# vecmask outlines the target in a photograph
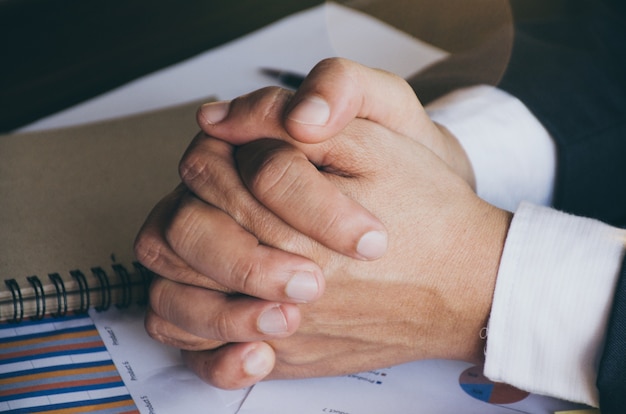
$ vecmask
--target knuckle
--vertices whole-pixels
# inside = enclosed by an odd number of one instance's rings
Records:
[[[211,181],[212,175],[209,166],[210,165],[209,160],[210,157],[206,154],[194,148],[192,148],[183,155],[178,167],[179,175],[184,183],[189,186],[192,187],[199,185],[203,185]]]
[[[165,324],[167,324],[167,312],[163,312],[163,308],[167,308],[166,304],[168,300],[167,295],[167,289],[168,281],[160,277],[156,277],[152,281],[149,287],[148,298],[148,310],[144,319],[144,326],[146,331],[151,338],[163,343],[169,344],[171,340],[165,331]]]
[[[215,387],[226,390],[232,390],[242,388],[239,378],[232,373],[233,367],[231,366],[224,366],[224,361],[221,361],[217,354],[213,354],[201,353],[197,358],[193,358],[194,360],[191,367],[194,372],[204,381]]]
[[[180,252],[191,248],[195,243],[197,235],[195,230],[199,227],[201,218],[198,212],[196,204],[194,200],[191,196],[186,196],[181,200],[179,205],[175,212],[173,213],[169,224],[164,230],[165,239],[174,251]]]
[[[258,90],[249,94],[238,97],[231,101],[232,112],[246,115],[242,120],[244,125],[258,125],[259,121],[266,125],[280,125],[282,116],[284,112],[285,107],[293,95],[292,91],[275,86],[270,86]],[[252,135],[257,135],[253,132]]]
[[[261,119],[272,120],[278,120],[282,114],[282,110],[284,106],[292,96],[293,92],[283,88],[275,86],[268,86],[257,91],[252,94],[235,99],[236,104],[238,100],[245,101],[245,105],[250,105],[258,111],[257,114]]]
[[[134,241],[134,255],[138,262],[155,273],[174,281],[178,281],[183,283],[198,284],[206,283],[206,279],[201,277],[184,262],[171,251],[171,247],[161,236],[157,236],[153,233],[145,232],[141,232]]]
[[[330,57],[322,60],[316,65],[315,70],[325,71],[329,71],[329,73],[338,74],[348,74],[357,67],[356,63],[348,59],[339,57]]]
[[[338,230],[342,228],[343,218],[339,212],[334,209],[327,207],[321,212],[320,217],[325,218],[316,222],[316,232],[321,240],[323,240],[327,243],[332,243],[344,233]]]
[[[183,155],[179,163],[178,168],[179,175],[186,187],[196,192],[201,190],[205,190],[204,186],[216,186],[221,182],[220,179],[227,170],[233,168],[232,161],[232,146],[224,141],[219,140],[208,136],[200,136],[195,139]]]
[[[279,149],[268,152],[259,164],[257,169],[251,180],[254,191],[266,202],[270,203],[278,201],[284,198],[284,196],[292,193],[297,190],[298,184],[302,174],[301,164],[297,162],[297,157],[289,156]]]
[[[239,340],[238,335],[238,330],[239,324],[234,320],[232,316],[229,312],[225,310],[221,310],[215,317],[212,325],[213,329],[213,335],[211,335],[212,339],[215,340],[227,342],[235,341]]]
[[[156,314],[161,315],[164,313],[161,310],[165,301],[166,303],[166,288],[167,282],[165,278],[157,277],[152,280],[149,287],[148,298],[149,306]]]
[[[284,107],[292,96],[292,92],[282,88],[273,87],[268,90],[265,96],[265,104],[259,107],[262,108],[261,117],[264,122],[272,121],[280,123],[280,119],[283,113]]]
[[[167,338],[161,333],[161,329],[162,323],[151,313],[147,313],[144,319],[144,328],[148,335],[153,339],[159,342],[163,343],[167,343]]]
[[[204,339],[180,330],[176,327],[173,327],[163,320],[159,318],[152,312],[147,312],[144,319],[144,328],[147,334],[153,339],[166,345],[185,350],[196,351],[201,351],[214,349],[224,344],[223,343]]]
[[[262,263],[258,260],[251,260],[247,256],[234,262],[231,272],[235,277],[236,290],[251,296],[259,296],[259,287],[263,285],[263,278]]]
[[[143,231],[140,232],[135,240],[133,248],[135,256],[142,265],[151,270],[158,273],[162,267],[165,244],[162,239],[149,232]]]
[[[228,194],[229,197],[226,203],[224,203],[225,209],[230,217],[245,230],[249,231],[260,223],[266,221],[267,212],[262,205],[261,205],[252,197],[248,191],[238,191],[234,190]],[[243,199],[247,202],[242,202]]]

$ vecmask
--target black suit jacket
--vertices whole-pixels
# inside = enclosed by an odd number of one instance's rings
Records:
[[[428,69],[409,81],[422,101],[427,102],[455,88],[483,83],[493,84],[519,98],[548,130],[557,144],[557,170],[553,202],[555,208],[578,215],[595,218],[619,227],[626,227],[626,15],[626,3],[619,0],[538,0],[546,14],[524,16],[522,10],[535,0],[512,0],[511,4],[514,18],[513,28],[504,25],[487,41],[472,49],[453,54],[451,58]],[[621,275],[617,286],[597,383],[600,393],[601,410],[603,414],[626,414],[626,259],[622,264]],[[501,70],[492,67],[506,61]]]

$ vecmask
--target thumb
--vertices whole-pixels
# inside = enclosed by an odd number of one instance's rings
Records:
[[[302,143],[319,143],[327,140],[339,133],[355,118],[368,119],[392,131],[420,142],[438,132],[411,88],[405,80],[389,72],[369,68],[349,60],[338,58],[322,60],[313,68],[296,93],[278,88],[265,88],[237,98],[231,102],[225,101],[208,103],[199,108],[197,115],[198,124],[205,133],[235,145],[239,145],[261,138],[269,137],[287,140],[294,139]]]
[[[349,60],[338,58],[330,58],[322,61],[316,65],[306,78],[287,106],[284,119],[285,128],[294,139],[306,143],[315,143],[324,141],[339,133],[353,118],[364,118],[379,124],[399,134],[414,138],[425,128],[432,127],[424,110],[412,89],[405,80],[389,72],[369,68]]]
[[[264,342],[249,342],[245,343],[231,343],[217,349],[208,351],[181,351],[182,358],[186,365],[204,381],[219,388],[226,389],[239,389],[251,386],[262,380],[273,370],[275,362],[275,353],[271,346]]]

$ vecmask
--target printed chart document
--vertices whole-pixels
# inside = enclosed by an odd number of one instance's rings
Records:
[[[503,384],[494,384],[483,376],[481,367],[458,361],[426,360],[363,373],[331,378],[263,382],[255,386],[240,409],[238,414],[322,414],[326,413],[345,414],[418,413],[431,414],[512,414],[517,413],[552,414],[557,410],[575,409],[580,406],[545,397],[529,394]]]
[[[133,398],[137,407],[142,414],[175,413],[196,414],[235,414],[249,390],[226,391],[211,386],[203,382],[193,373],[184,366],[177,349],[165,346],[154,341],[146,333],[143,324],[143,312],[141,308],[137,307],[123,310],[113,309],[100,313],[92,311],[91,316],[128,391]]]
[[[18,324],[0,323],[0,412],[10,413],[93,412],[124,413],[138,413],[135,404],[123,382],[92,321],[87,314],[62,318],[49,317],[34,321],[30,320]]]

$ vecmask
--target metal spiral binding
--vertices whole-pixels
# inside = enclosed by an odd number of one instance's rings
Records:
[[[24,312],[23,301],[21,291],[19,285],[15,279],[4,280],[6,285],[10,290],[13,298],[13,304],[14,312],[13,319],[8,322],[12,323],[18,323],[22,321]]]
[[[36,314],[32,318],[36,320],[44,319],[46,309],[45,298],[45,294],[43,286],[40,280],[37,276],[31,276],[26,279],[31,283],[31,284],[35,292],[36,308]]]
[[[125,308],[129,307],[132,301],[132,287],[129,275],[125,267],[119,264],[115,264],[111,266],[118,277],[121,283],[122,287],[122,298],[120,302],[115,305],[119,308]]]
[[[88,284],[84,275],[80,270],[74,270],[70,271],[70,275],[75,279],[79,286],[80,294],[80,307],[75,312],[79,314],[87,313],[90,306],[90,292]]]
[[[84,314],[92,307],[97,311],[105,311],[113,305],[119,308],[126,308],[134,304],[145,306],[148,302],[149,286],[154,276],[152,272],[137,262],[133,262],[131,271],[121,264],[115,263],[111,265],[112,273],[108,274],[102,267],[94,267],[90,269],[91,273],[83,273],[80,269],[70,270],[67,275],[60,273],[48,273],[49,283],[35,275],[27,277],[22,287],[16,278],[4,280],[7,288],[3,293],[2,312],[0,321],[11,323],[18,323],[27,318],[34,320],[40,320],[48,315],[54,317],[63,317],[69,313]]]
[[[58,273],[53,273],[48,275],[50,279],[53,283],[55,287],[57,294],[57,301],[58,305],[57,312],[51,315],[54,317],[64,317],[67,313],[67,294],[64,283],[61,277]]]
[[[91,271],[95,277],[99,280],[100,285],[101,299],[100,305],[95,307],[96,311],[100,312],[109,309],[111,302],[111,297],[110,284],[108,276],[104,270],[100,267],[96,267],[91,269]]]

